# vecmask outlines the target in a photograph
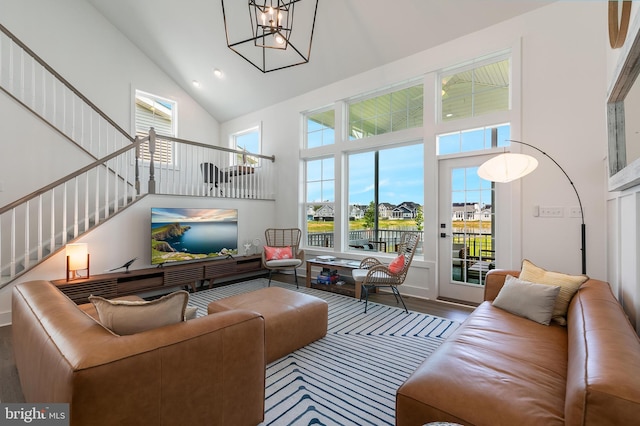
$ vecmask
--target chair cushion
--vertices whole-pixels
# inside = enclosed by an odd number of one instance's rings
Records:
[[[297,259],[293,258],[295,259],[278,259],[270,260],[265,262],[266,266],[270,268],[287,267],[297,267],[301,265],[302,264],[302,260],[301,259]]]
[[[291,246],[282,247],[278,247],[264,246],[265,254],[265,261],[285,259],[290,259],[294,258]]]
[[[356,282],[360,282],[364,280],[367,275],[369,271],[368,269],[355,269],[353,270],[352,271],[352,276]]]
[[[405,258],[403,255],[399,255],[389,264],[388,268],[391,273],[396,274],[397,274],[402,271],[403,268],[405,263]]]

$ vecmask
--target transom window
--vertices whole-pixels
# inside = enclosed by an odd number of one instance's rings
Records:
[[[335,109],[331,109],[326,111],[310,113],[305,115],[306,129],[306,148],[312,148],[334,144],[335,142]]]
[[[416,84],[412,86],[360,100],[350,102],[348,106],[349,121],[348,130],[348,136],[349,140],[359,139],[422,126],[424,109],[423,100],[424,91],[422,84]]]
[[[510,124],[502,124],[500,125],[484,127],[459,131],[438,135],[437,140],[438,155],[468,152],[480,150],[489,149],[496,147],[509,146],[510,132]]]
[[[510,59],[502,59],[483,65],[474,65],[464,68],[458,68],[452,71],[446,71],[440,74],[441,90],[441,121],[445,122],[465,118],[473,117],[491,112],[510,110]]]

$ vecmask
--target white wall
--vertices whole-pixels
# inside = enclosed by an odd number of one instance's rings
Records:
[[[276,204],[276,215],[281,225],[299,223],[302,198],[299,189],[302,178],[299,163],[301,132],[300,112],[321,107],[343,99],[510,47],[522,42],[522,84],[520,134],[515,136],[544,150],[560,163],[574,181],[582,199],[587,227],[587,273],[592,277],[606,279],[604,183],[602,179],[606,136],[604,109],[606,91],[603,82],[606,78],[605,48],[607,43],[606,20],[606,4],[598,2],[557,2],[552,5],[434,48],[231,121],[221,124],[222,138],[262,119],[264,149],[277,155],[280,171]],[[575,218],[549,219],[533,217],[533,206],[577,206],[577,199],[568,181],[556,166],[547,158],[540,158],[538,171],[513,185],[522,185],[522,204],[514,207],[511,211],[522,211],[522,229],[516,229],[507,237],[517,244],[522,256],[545,268],[570,273],[581,273],[580,236],[580,220]],[[405,293],[433,298],[437,297],[435,259],[428,257],[415,263],[403,289]],[[521,258],[513,258],[507,262],[499,260],[498,267],[519,269]],[[434,171],[425,170],[425,188],[438,176]],[[427,142],[433,141],[432,129],[424,128],[424,137]],[[426,203],[437,203],[436,194],[427,192]],[[433,238],[424,244],[437,245]],[[426,249],[425,253],[437,253]]]
[[[1,0],[0,5],[0,22],[120,126],[133,134],[133,93],[137,89],[177,101],[178,107],[178,137],[214,145],[219,145],[219,123],[182,90],[179,85],[165,74],[88,3],[83,0]],[[0,183],[4,183],[4,192],[0,192],[0,205],[4,205],[45,185],[90,162],[90,158],[79,152],[67,141],[49,132],[45,125],[32,118],[3,93],[0,96],[0,124],[3,129],[3,154],[0,158]],[[33,171],[24,180],[9,177],[21,175],[24,170]],[[71,166],[75,168],[63,168],[59,165]]]

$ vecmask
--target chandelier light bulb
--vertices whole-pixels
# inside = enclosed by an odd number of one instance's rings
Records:
[[[275,40],[278,44],[283,45],[285,43],[285,39],[279,34],[278,33],[275,37]]]

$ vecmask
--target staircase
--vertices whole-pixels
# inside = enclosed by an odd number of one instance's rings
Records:
[[[249,166],[236,163],[237,159],[247,156],[245,152],[159,135],[151,128],[147,137],[132,137],[5,28],[0,24],[0,90],[33,114],[34,118],[47,123],[51,129],[93,159],[91,163],[7,205],[0,207],[0,289],[62,249],[66,245],[125,209],[147,194],[157,194],[256,199],[273,199],[274,156],[251,154],[258,162]],[[158,141],[166,141],[172,145],[175,162],[169,165],[155,159],[155,147]],[[215,181],[207,170],[215,165]]]

